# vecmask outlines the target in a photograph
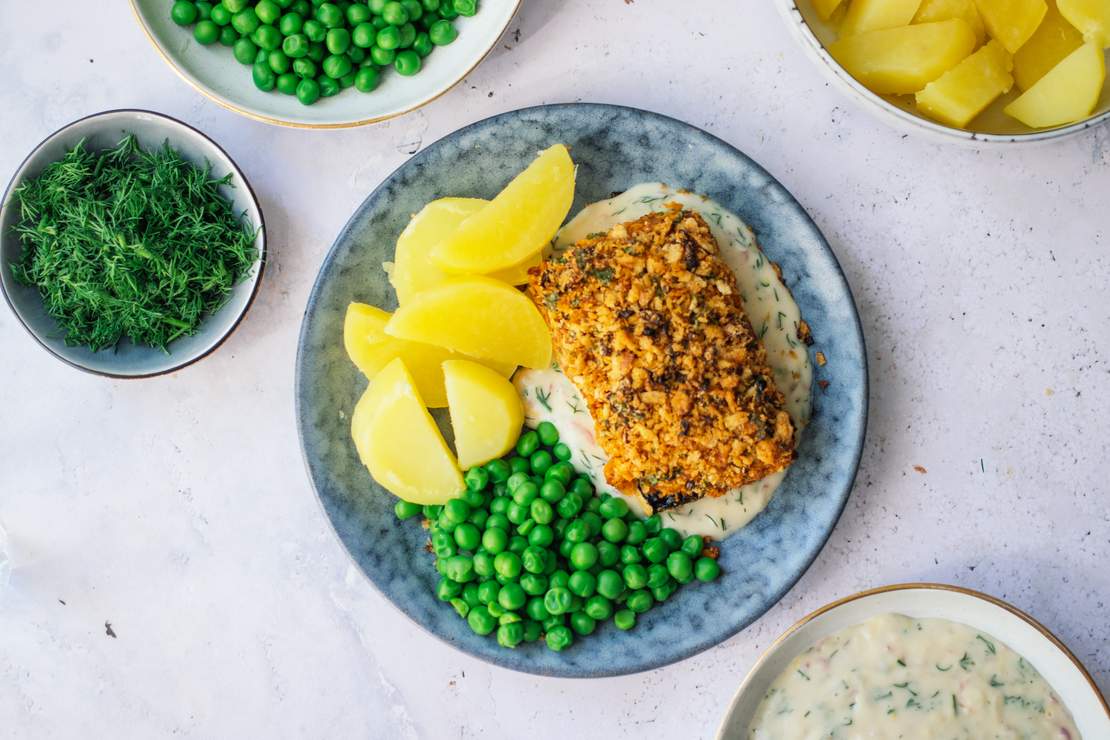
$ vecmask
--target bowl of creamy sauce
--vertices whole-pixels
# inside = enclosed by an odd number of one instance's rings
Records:
[[[559,231],[552,246],[554,252],[563,251],[593,233],[609,231],[613,226],[640,218],[648,213],[665,211],[674,202],[703,216],[719,246],[720,256],[736,276],[744,311],[767,353],[768,362],[799,436],[810,419],[812,404],[813,367],[809,349],[800,338],[803,316],[780,272],[761,250],[749,225],[713,199],[656,182],[637,184],[619,195],[587,205]],[[527,424],[533,427],[545,420],[555,425],[574,453],[573,464],[592,478],[599,490],[628,499],[633,511],[641,512],[640,500],[609,485],[602,472],[608,457],[596,440],[593,420],[577,387],[555,365],[548,369],[520,369],[513,381],[523,401]],[[717,497],[708,497],[660,512],[664,524],[684,534],[723,538],[743,528],[765,508],[790,469],[786,469]]]
[[[1017,609],[984,594],[942,585],[914,584],[870,591],[828,606],[801,621],[770,648],[742,685],[717,736],[723,740],[792,740],[888,738],[907,740],[1075,740],[1110,737],[1110,712],[1089,675],[1076,658],[1042,626]]]

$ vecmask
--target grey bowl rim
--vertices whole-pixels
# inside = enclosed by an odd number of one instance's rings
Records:
[[[0,222],[4,212],[13,205],[12,191],[25,179],[25,169],[28,163],[46,144],[78,124],[113,114],[140,114],[153,116],[169,123],[171,129],[177,126],[190,130],[206,141],[225,158],[241,181],[259,215],[259,225],[257,272],[254,277],[251,292],[244,306],[228,329],[201,353],[192,358],[157,371],[139,374],[126,374],[97,370],[76,362],[52,349],[24,319],[9,293],[5,281],[0,280],[0,293],[23,329],[30,335],[39,346],[52,356],[67,365],[88,374],[120,380],[138,380],[167,375],[199,362],[213,353],[227,341],[239,326],[252,306],[259,292],[266,263],[267,247],[267,236],[264,212],[256,194],[245,174],[230,154],[212,138],[199,129],[170,115],[142,108],[116,108],[90,114],[69,122],[43,138],[22,160],[12,175],[0,201]],[[6,237],[0,232],[0,241]]]

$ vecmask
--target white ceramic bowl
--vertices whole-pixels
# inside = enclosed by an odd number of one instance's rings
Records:
[[[1064,644],[1031,617],[999,599],[961,587],[938,584],[899,584],[866,591],[829,604],[802,619],[776,641],[757,662],[738,689],[718,730],[717,740],[742,740],[760,702],[773,682],[796,656],[822,638],[875,616],[893,612],[919,618],[942,618],[971,626],[993,635],[1033,664],[1069,709],[1085,740],[1110,738],[1110,710],[1088,672]]]
[[[510,23],[522,0],[482,0],[477,15],[454,21],[459,34],[453,43],[436,49],[425,60],[422,70],[411,78],[392,73],[384,74],[381,85],[369,94],[349,89],[306,107],[293,96],[259,90],[253,83],[250,67],[236,61],[230,48],[217,44],[203,47],[193,39],[192,29],[178,26],[170,19],[170,0],[130,0],[135,15],[146,34],[164,60],[192,87],[222,106],[250,118],[273,124],[316,129],[353,127],[382,121],[414,110],[443,95],[473,70],[493,48]]]
[[[1076,123],[1049,129],[1032,129],[1004,114],[1001,109],[1020,93],[1016,86],[972,122],[969,130],[950,127],[923,116],[914,109],[912,96],[885,96],[872,93],[846,71],[826,50],[825,45],[837,39],[835,28],[829,23],[821,20],[813,7],[812,0],[774,0],[800,45],[834,83],[878,117],[903,131],[930,136],[936,140],[977,145],[1045,142],[1076,133],[1110,120],[1110,84],[1105,85],[1095,110],[1089,118]]]

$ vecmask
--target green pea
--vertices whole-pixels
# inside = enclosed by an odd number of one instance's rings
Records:
[[[656,603],[661,603],[671,596],[677,589],[679,584],[672,579],[661,586],[651,589],[652,594]]]
[[[365,4],[360,3],[356,3],[349,6],[346,11],[347,24],[354,27],[361,23],[369,21],[372,15],[369,9]]]
[[[432,534],[432,548],[437,557],[442,558],[446,558],[456,554],[457,551],[453,535],[442,530],[438,530]]]
[[[505,610],[515,610],[523,607],[527,600],[526,595],[522,587],[516,583],[508,583],[501,587],[498,597],[498,602]]]
[[[478,0],[452,0],[452,6],[454,11],[460,15],[467,17],[475,15],[477,11]]]
[[[566,588],[569,583],[569,573],[562,569],[556,570],[549,575],[549,587],[552,588],[559,587]]]
[[[540,497],[530,503],[530,513],[533,521],[539,524],[549,524],[554,518],[554,511],[550,503]]]
[[[257,28],[251,35],[252,40],[261,48],[270,51],[279,48],[283,42],[283,38],[280,32],[272,26],[262,25]]]
[[[258,17],[253,8],[247,8],[233,15],[231,22],[232,27],[242,35],[246,36],[257,30],[260,25]]]
[[[660,563],[666,560],[668,553],[668,549],[660,537],[652,537],[645,541],[642,547],[643,556],[650,562],[655,563]]]
[[[600,510],[601,504],[602,502],[600,498],[594,496],[587,499],[586,504],[586,509],[591,512],[598,513]]]
[[[258,0],[254,7],[255,12],[261,23],[268,24],[273,24],[277,23],[281,16],[281,10],[277,3],[272,0]]]
[[[529,505],[539,497],[540,493],[539,487],[532,481],[528,480],[518,485],[512,492],[512,497],[515,502],[521,505]]]
[[[485,529],[500,529],[507,533],[511,527],[511,523],[503,513],[495,513],[490,515],[485,524]],[[506,501],[506,506],[509,503],[506,499],[501,499]]]
[[[557,615],[565,613],[570,610],[572,603],[573,595],[567,588],[557,586],[549,589],[544,597],[544,605],[548,612],[553,615]]]
[[[437,528],[447,532],[453,532],[457,524],[450,519],[445,512],[442,512],[435,522]],[[279,78],[279,91],[281,88],[281,83]]]
[[[394,510],[395,514],[398,519],[403,521],[413,517],[421,513],[422,506],[400,499],[395,503]]]
[[[494,555],[485,551],[478,551],[473,556],[475,574],[482,578],[487,578],[491,577],[495,574],[494,561]]]
[[[542,475],[552,466],[553,462],[551,454],[545,450],[538,450],[530,456],[530,466],[532,471],[538,475]],[[407,54],[416,55],[412,52],[402,52],[398,55],[398,59]]]
[[[464,555],[454,555],[447,559],[445,567],[446,571],[445,575],[452,580],[463,583],[473,579],[475,575],[473,565],[473,559]]]
[[[487,503],[487,498],[481,490],[475,490],[467,489],[461,494],[460,498],[466,502],[471,508],[471,512],[478,509],[485,507]]]
[[[496,619],[502,617],[505,611],[496,600],[486,605],[486,607],[491,617]]]
[[[326,37],[328,28],[316,19],[308,19],[303,22],[302,31],[307,38],[313,42],[323,42]]]
[[[545,607],[543,598],[539,597],[535,597],[529,600],[525,608],[526,614],[532,619],[542,622],[550,618],[550,614]]]
[[[517,441],[516,450],[519,456],[527,458],[531,456],[539,447],[539,437],[536,431],[530,430],[520,436]],[[383,45],[379,41],[379,46]]]
[[[344,54],[350,46],[351,42],[351,36],[349,31],[344,28],[333,28],[327,31],[325,43],[328,49],[334,55]],[[480,470],[485,473],[480,467],[473,470]]]
[[[601,503],[600,514],[606,518],[611,519],[617,519],[625,517],[629,514],[629,506],[623,498],[613,497]]]
[[[628,526],[628,532],[625,541],[631,545],[637,545],[643,543],[647,536],[646,528],[642,521],[631,521]]]
[[[462,617],[466,617],[470,609],[470,605],[463,599],[458,598],[454,598],[449,601],[461,618]]]
[[[569,462],[559,461],[551,465],[544,474],[545,481],[557,481],[566,488],[571,487],[571,482],[575,476],[575,472],[573,466]],[[587,490],[580,490],[579,494],[585,497],[593,494],[593,489],[591,485]]]
[[[680,549],[683,543],[683,539],[680,533],[676,530],[672,528],[665,528],[659,533],[659,537],[667,547],[668,551],[672,551]]]
[[[465,522],[470,512],[470,507],[465,501],[460,498],[450,499],[444,506],[443,514],[447,521],[457,524]]]
[[[495,483],[506,482],[510,476],[511,472],[508,463],[502,459],[495,459],[484,465],[490,479]]]
[[[575,492],[570,492],[557,503],[556,509],[560,517],[570,519],[577,515],[581,509],[583,502],[581,496]]]
[[[251,0],[223,0],[222,4],[232,13],[238,13],[250,5]]]
[[[198,13],[196,5],[188,0],[177,0],[171,8],[171,19],[177,24],[181,26],[189,26],[196,22],[198,18]]]
[[[719,563],[715,559],[707,557],[699,557],[695,563],[694,568],[696,578],[700,581],[705,582],[710,582],[716,579],[720,574],[720,568]]]
[[[616,612],[614,616],[614,624],[617,628],[625,631],[630,630],[635,627],[636,621],[636,613],[629,609],[623,609]]]
[[[434,50],[434,46],[430,40],[430,38],[426,32],[419,32],[416,36],[412,44],[412,48],[421,58],[425,58]]]
[[[596,590],[597,579],[594,575],[586,570],[578,570],[570,575],[568,583],[568,589],[574,594],[583,598],[587,598],[593,595]]]
[[[281,50],[273,50],[268,53],[267,61],[270,67],[276,74],[284,74],[290,70],[290,59]]]
[[[521,554],[522,568],[529,573],[536,574],[542,573],[546,565],[546,560],[544,552],[541,548],[530,545],[524,549]]]
[[[436,592],[437,598],[442,601],[449,601],[461,594],[463,587],[460,583],[450,580],[445,577],[441,577],[437,583]]]
[[[280,20],[278,26],[280,32],[286,37],[301,33],[304,23],[304,19],[299,13],[290,12],[283,15]]]
[[[537,425],[535,430],[542,444],[548,447],[552,446],[559,442],[560,436],[558,431],[554,424],[548,421],[544,421]]]
[[[542,627],[538,621],[530,620],[524,622],[524,642],[534,642],[538,640],[542,633]]]
[[[521,555],[528,546],[527,538],[515,535],[510,538],[509,551],[518,555]]]
[[[372,14],[379,15],[382,13],[386,4],[390,0],[367,0],[368,7]]]
[[[530,508],[514,501],[509,505],[507,514],[509,521],[517,525],[521,524],[530,517]]]
[[[625,603],[628,609],[632,610],[638,614],[642,614],[651,609],[654,604],[654,599],[650,591],[643,589],[638,590],[634,590],[628,597]]]
[[[506,485],[509,492],[512,493],[523,484],[532,482],[530,476],[525,472],[515,472],[510,475],[506,482]]]
[[[588,536],[592,538],[600,534],[602,529],[603,523],[601,517],[594,512],[590,511],[586,511],[580,515],[580,519],[587,525],[588,531]]]
[[[325,45],[320,42],[310,42],[308,54],[305,56],[318,64],[322,62],[327,55],[327,51]]]
[[[647,569],[648,576],[646,584],[648,588],[657,588],[665,584],[671,580],[668,567],[661,564],[652,564]]]
[[[620,549],[617,545],[606,540],[602,540],[597,543],[598,555],[598,563],[603,567],[610,567],[620,562]]]
[[[219,38],[220,32],[219,26],[210,20],[200,20],[195,25],[193,31],[194,39],[199,43],[203,45],[210,45],[217,42]]]
[[[583,611],[576,611],[570,615],[569,619],[571,628],[578,634],[584,636],[592,634],[596,628],[596,620]]]
[[[507,511],[509,506],[512,502],[510,498],[503,496],[493,497],[489,505],[490,513],[497,514],[505,514]]]
[[[628,526],[623,519],[609,519],[604,524],[602,528],[602,536],[608,541],[612,543],[619,543],[623,541],[627,535],[628,531]]]
[[[545,640],[547,646],[551,651],[560,652],[570,646],[573,642],[573,634],[570,629],[564,626],[560,625],[547,630]]]
[[[594,486],[588,477],[582,476],[575,479],[571,487],[572,491],[584,499],[593,496],[595,492]]]
[[[195,4],[198,15],[198,20],[209,20],[211,16],[211,12],[213,8],[213,3],[206,0],[198,0]]]
[[[210,14],[210,20],[218,25],[222,27],[226,26],[231,22],[232,14],[224,5],[220,4],[214,6]]]
[[[385,4],[381,13],[386,22],[394,26],[399,26],[405,23],[410,19],[404,7],[401,3],[394,0]]]
[[[536,523],[533,519],[527,519],[517,526],[517,534],[527,537]]]
[[[563,499],[566,494],[564,485],[557,480],[546,479],[543,483],[539,491],[542,499],[550,504],[556,504]]]
[[[521,575],[520,579],[520,583],[525,593],[531,596],[543,595],[549,587],[548,579],[544,576],[538,573],[526,572]]]
[[[521,571],[522,565],[519,555],[513,552],[502,552],[496,555],[494,563],[495,570],[497,574],[506,578],[515,578],[519,576]]]
[[[490,634],[494,629],[496,625],[495,619],[491,615],[486,607],[479,606],[470,610],[467,619],[468,625],[476,634],[484,636]]]
[[[357,71],[352,64],[352,70],[338,80],[341,89],[346,89],[353,86],[356,78]]]
[[[409,19],[409,21],[415,21],[421,18],[423,14],[423,8],[421,2],[418,0],[399,0],[405,9]]]
[[[579,519],[572,522],[567,527],[563,535],[565,541],[573,544],[585,543],[589,536],[589,527],[585,522]]]
[[[423,508],[423,513],[425,518],[433,520],[437,518],[442,509],[442,505],[425,505]]]
[[[307,0],[295,0],[288,7],[289,12],[293,12],[306,18],[312,13],[312,4]]]
[[[597,562],[598,556],[598,552],[596,546],[589,542],[580,542],[575,544],[570,554],[570,561],[573,567],[578,570],[587,570],[592,567]]]
[[[680,584],[688,583],[694,578],[693,569],[693,562],[690,556],[680,550],[676,550],[668,555],[666,559],[666,567],[671,576]]]
[[[557,461],[565,462],[571,460],[573,453],[570,447],[564,443],[560,442],[553,446],[552,452]]]
[[[333,79],[338,79],[344,76],[350,72],[352,68],[350,60],[343,56],[333,55],[324,58],[322,65],[322,70],[324,74]]]
[[[260,90],[267,91],[272,91],[276,85],[276,76],[265,61],[254,63],[252,70],[252,76],[254,83]]]
[[[623,577],[625,585],[631,590],[643,589],[647,583],[647,571],[642,565],[634,563],[624,566],[623,571]]]
[[[440,6],[440,0],[422,0],[421,4],[426,12],[430,13],[438,10]]]
[[[465,585],[462,593],[462,597],[469,607],[477,606],[481,603],[479,597],[479,584],[478,584],[472,582]]]
[[[641,562],[642,558],[642,555],[639,549],[631,545],[625,545],[621,546],[620,555],[620,561],[624,564],[633,564]]]
[[[407,23],[400,27],[400,48],[407,48],[411,47],[415,40],[417,32],[412,23]]]
[[[479,602],[487,605],[498,600],[501,587],[496,581],[488,580],[478,584],[477,594]]]
[[[475,550],[479,546],[481,539],[481,535],[478,529],[474,524],[468,523],[462,523],[456,528],[454,534],[454,538],[459,548],[466,550]]]
[[[565,538],[558,546],[558,553],[563,557],[569,559],[570,553],[576,543]]]
[[[587,599],[583,608],[584,613],[593,619],[598,621],[602,621],[609,618],[612,614],[612,603],[606,597],[599,595],[594,595]]]
[[[528,473],[530,470],[530,466],[527,458],[519,455],[515,455],[510,458],[509,462],[511,473]]]
[[[446,19],[441,19],[431,24],[428,29],[430,39],[434,45],[439,46],[449,45],[457,38],[458,33],[451,22]]]
[[[483,534],[481,542],[483,548],[488,552],[496,556],[506,550],[508,543],[508,536],[506,530],[499,528],[487,528]],[[490,519],[494,518],[491,515]]]
[[[655,514],[644,520],[645,529],[648,536],[658,535],[662,528],[662,520],[658,514]]]
[[[234,29],[229,26],[221,27],[219,38],[219,43],[224,46],[231,47],[239,40],[240,36]]]
[[[489,473],[485,468],[479,467],[475,467],[468,470],[465,475],[464,480],[467,488],[471,491],[482,491],[486,486],[489,480]],[[330,42],[333,34],[336,29],[329,32],[329,49],[335,54],[344,53],[341,51],[337,51],[332,47]]]
[[[695,535],[691,535],[683,540],[681,546],[681,550],[691,558],[695,559],[700,556],[704,547],[704,541],[702,537]]]
[[[524,638],[524,628],[522,624],[518,622],[507,624],[502,624],[497,631],[497,643],[503,647],[510,648],[514,648],[522,642]]]
[[[325,2],[317,6],[315,16],[318,21],[328,28],[334,28],[339,26],[343,23],[344,15],[338,6],[329,2]]]

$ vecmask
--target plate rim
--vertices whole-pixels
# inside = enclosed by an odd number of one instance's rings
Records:
[[[308,295],[297,342],[293,388],[295,418],[301,455],[308,481],[321,512],[352,565],[383,599],[422,630],[448,646],[485,663],[523,674],[575,679],[605,678],[643,673],[686,660],[734,637],[769,612],[798,583],[827,545],[841,518],[856,482],[865,446],[869,417],[870,381],[866,340],[856,300],[844,269],[824,234],[810,214],[784,184],[748,155],[727,141],[697,126],[665,114],[625,105],[593,102],[564,102],[531,106],[507,111],[478,120],[447,133],[405,160],[380,181],[354,210],[340,230],[321,263]],[[395,602],[375,580],[360,565],[338,531],[325,505],[309,460],[302,421],[303,358],[306,346],[309,311],[319,296],[326,267],[330,266],[344,237],[350,232],[362,209],[382,192],[402,169],[431,150],[464,133],[500,120],[554,109],[563,110],[588,109],[622,112],[661,120],[688,130],[728,150],[778,187],[788,201],[803,215],[822,245],[848,296],[853,319],[851,325],[861,349],[861,396],[858,414],[859,432],[855,440],[850,473],[845,489],[818,547],[767,601],[767,605],[749,620],[739,622],[720,636],[707,637],[675,655],[645,662],[631,670],[619,668],[590,671],[529,668],[476,652],[432,630]]]
[[[473,64],[440,90],[418,100],[410,106],[395,112],[360,120],[322,123],[305,123],[265,115],[246,108],[209,89],[200,80],[196,79],[178,64],[156,39],[145,16],[138,7],[138,0],[128,0],[133,15],[145,37],[161,58],[175,73],[183,81],[201,95],[225,109],[255,121],[283,127],[308,130],[333,130],[355,128],[383,122],[404,116],[434,102],[455,88],[488,58],[518,14],[525,0],[507,0],[514,5],[501,28],[493,35],[489,45],[478,57]]]
[[[736,705],[759,671],[787,640],[813,621],[830,612],[849,604],[882,594],[903,591],[941,591],[955,593],[980,600],[1005,610],[1023,621],[1038,632],[1072,663],[1083,677],[1110,719],[1110,706],[1087,668],[1063,641],[1031,615],[1017,607],[999,598],[981,591],[957,585],[937,582],[902,582],[866,589],[834,600],[806,614],[780,635],[762,652],[747,672],[730,699],[714,736],[718,740],[722,740]]]
[[[90,375],[119,380],[140,380],[168,375],[192,366],[211,355],[231,337],[242,323],[259,294],[266,265],[268,243],[264,212],[258,197],[242,169],[226,150],[211,137],[199,129],[171,115],[143,108],[115,108],[86,115],[66,123],[43,138],[28,153],[14,171],[0,199],[0,212],[12,206],[12,196],[17,180],[21,180],[28,163],[47,144],[70,129],[87,121],[117,114],[143,115],[164,120],[172,127],[180,127],[192,132],[208,143],[224,158],[243,185],[258,215],[257,259],[253,267],[257,268],[251,278],[251,291],[242,309],[226,331],[214,339],[211,345],[192,358],[171,364],[164,368],[142,373],[121,373],[94,369],[60,354],[47,344],[27,322],[18,310],[4,280],[0,280],[0,293],[19,324],[34,341],[51,356],[70,367]]]

